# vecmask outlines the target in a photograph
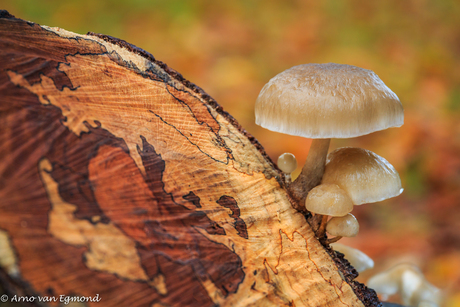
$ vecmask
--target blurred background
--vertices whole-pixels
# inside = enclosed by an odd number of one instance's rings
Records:
[[[181,73],[187,79],[201,87],[238,120],[241,125],[258,139],[274,161],[282,152],[292,152],[303,166],[311,140],[271,132],[255,125],[253,106],[260,90],[269,79],[284,70],[299,64],[332,62],[353,65],[372,70],[398,95],[405,109],[405,124],[400,128],[394,128],[357,138],[332,140],[331,149],[346,146],[354,146],[368,149],[387,159],[399,171],[405,190],[401,196],[379,203],[355,207],[353,212],[360,222],[361,230],[359,236],[341,242],[359,249],[373,258],[376,264],[373,270],[362,273],[358,280],[364,282],[372,275],[399,262],[408,261],[419,265],[429,281],[447,292],[446,306],[460,306],[460,2],[456,0],[406,0],[371,1],[363,0],[340,1],[270,0],[218,1],[136,0],[124,1],[0,0],[0,8],[5,9],[17,17],[45,25],[59,27],[82,34],[91,31],[118,37],[146,50]]]

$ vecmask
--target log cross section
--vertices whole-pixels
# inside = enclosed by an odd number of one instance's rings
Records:
[[[100,302],[87,304],[91,306],[347,306],[379,305],[377,298],[366,302],[366,289],[353,281],[352,269],[331,250],[322,246],[301,213],[294,210],[276,169],[259,144],[248,134],[204,92],[148,53],[125,42],[102,35],[81,35],[20,20],[2,10],[0,22],[0,246],[13,252],[0,252],[1,266],[0,283],[8,292],[43,296],[76,295],[88,297],[99,295]]]

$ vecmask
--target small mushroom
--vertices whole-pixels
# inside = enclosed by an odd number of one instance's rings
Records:
[[[326,232],[336,237],[328,240],[327,243],[332,243],[337,241],[343,237],[354,237],[358,234],[359,230],[359,224],[355,216],[350,213],[346,214],[348,215],[338,217],[334,217],[329,220],[326,226]]]
[[[376,202],[400,195],[403,190],[398,172],[395,169],[387,160],[368,150],[360,148],[345,147],[335,150],[329,154],[324,175],[322,181],[323,184],[330,183],[336,184],[346,191],[355,205]]]
[[[305,202],[305,206],[307,210],[315,214],[315,218],[320,219],[320,225],[316,233],[319,238],[323,236],[328,216],[343,216],[352,211],[353,207],[353,203],[345,191],[335,184],[321,184],[312,189],[307,196]]]
[[[397,96],[379,78],[374,72],[354,66],[329,63],[327,64],[306,64],[293,67],[279,74],[270,80],[262,89],[256,101],[255,108],[256,124],[273,131],[309,138],[313,139],[307,160],[298,178],[291,184],[289,188],[293,197],[298,200],[299,204],[303,203],[309,191],[320,183],[324,172],[325,162],[331,138],[346,138],[360,136],[391,127],[400,127],[403,123],[403,108]],[[297,210],[303,210],[298,204]]]
[[[283,153],[283,154],[279,156],[277,163],[277,164],[279,168],[285,175],[285,182],[290,184],[291,180],[291,174],[297,167],[297,161],[295,157],[292,153]]]
[[[357,249],[338,243],[332,243],[331,245],[333,249],[343,254],[350,263],[357,271],[359,273],[374,267],[374,261],[367,255],[361,251]]]
[[[430,302],[439,306],[442,300],[442,294],[440,290],[428,282],[418,267],[414,265],[403,263],[395,266],[370,278],[367,284],[369,288],[373,288],[376,292],[387,297],[398,293],[401,297],[403,304],[410,306],[417,306],[424,301],[424,305]]]
[[[308,195],[306,199],[305,204],[307,210],[316,214],[326,215],[333,216],[343,216],[350,212],[353,208],[353,204],[351,200],[345,191],[341,189],[338,185],[334,184],[321,184],[312,189]]]

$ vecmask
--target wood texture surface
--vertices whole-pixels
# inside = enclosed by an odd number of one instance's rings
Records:
[[[250,136],[204,92],[146,52],[119,40],[101,35],[80,35],[23,21],[2,11],[0,21],[0,246],[0,281],[9,294],[58,296],[62,295],[99,296],[101,301],[88,306],[374,306],[380,305],[374,293],[355,281],[356,273],[340,255],[325,247],[316,239],[304,215],[294,210],[280,180],[280,175],[259,144]]]

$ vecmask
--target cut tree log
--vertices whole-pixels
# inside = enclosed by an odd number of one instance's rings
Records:
[[[357,273],[342,256],[319,242],[303,214],[294,210],[277,169],[256,140],[251,136],[207,94],[148,53],[121,40],[98,34],[79,35],[57,28],[49,28],[15,18],[5,11],[0,12],[0,284],[10,299],[15,295],[47,297],[59,301],[61,295],[97,298],[100,302],[86,302],[93,306],[381,306],[374,291],[355,281]]]

